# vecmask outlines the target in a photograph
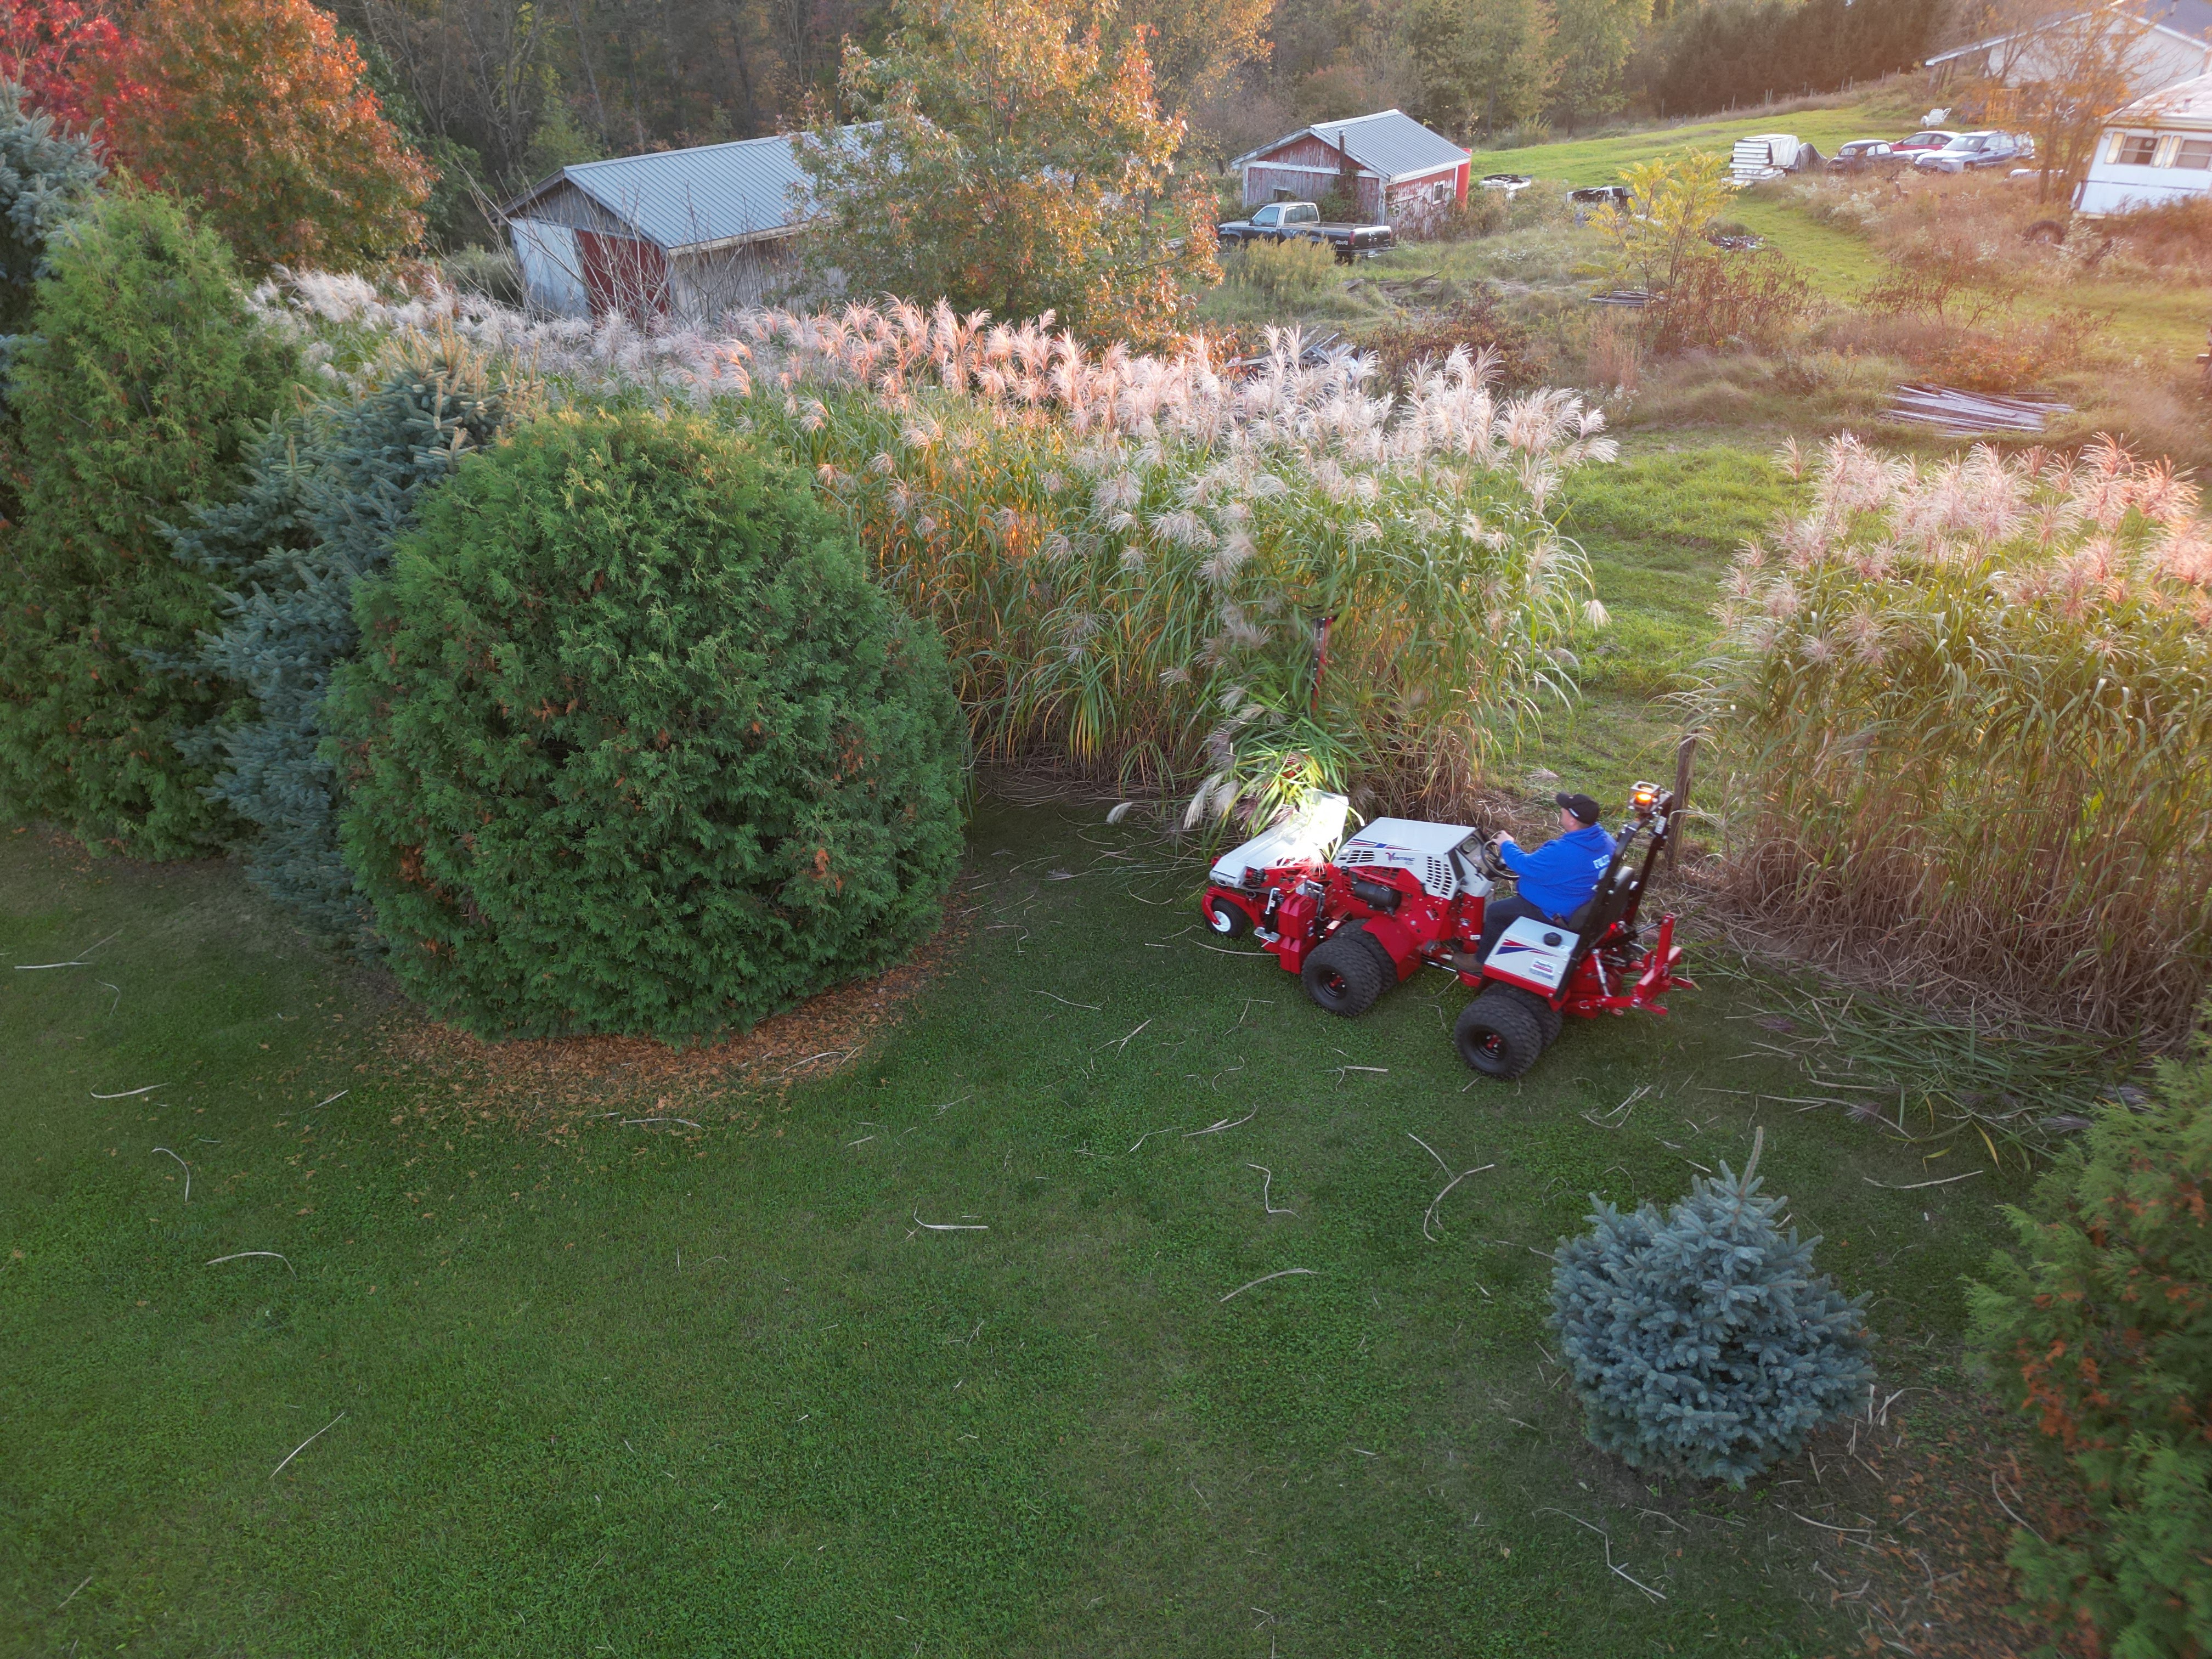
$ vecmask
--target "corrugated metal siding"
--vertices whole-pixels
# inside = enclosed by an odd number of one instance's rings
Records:
[[[507,217],[526,216],[598,231],[643,236],[669,252],[715,243],[791,234],[803,223],[807,181],[793,155],[791,134],[572,165],[501,209]]]
[[[1340,147],[1363,166],[1390,179],[1455,166],[1468,160],[1468,152],[1395,109],[1339,122],[1321,122],[1239,159],[1254,163],[1288,160],[1307,161],[1306,150]],[[1312,143],[1316,137],[1323,143],[1317,147]]]
[[[803,192],[807,180],[794,160],[790,137],[779,136],[581,164],[564,169],[568,180],[647,238],[670,250],[790,228],[803,216],[791,193],[795,187]]]

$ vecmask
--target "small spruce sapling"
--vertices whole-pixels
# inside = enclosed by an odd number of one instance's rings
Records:
[[[1763,1146],[1763,1129],[1742,1173],[1702,1179],[1665,1217],[1650,1202],[1627,1215],[1593,1195],[1592,1232],[1560,1243],[1553,1279],[1553,1327],[1561,1334],[1592,1442],[1641,1470],[1722,1480],[1736,1487],[1800,1450],[1812,1432],[1852,1413],[1874,1380],[1862,1298],[1848,1299],[1812,1267],[1814,1240],[1780,1231],[1776,1218],[1787,1200],[1761,1195],[1755,1170]]]

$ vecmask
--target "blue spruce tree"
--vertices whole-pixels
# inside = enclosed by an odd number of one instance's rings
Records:
[[[257,829],[243,849],[250,881],[293,910],[311,932],[373,952],[377,940],[340,854],[335,822],[340,793],[335,768],[321,756],[321,708],[335,666],[357,647],[352,600],[356,584],[389,566],[394,540],[410,528],[426,495],[537,405],[537,386],[449,334],[404,339],[362,378],[368,390],[351,400],[335,400],[273,426],[258,448],[247,490],[234,502],[198,511],[194,526],[169,532],[176,556],[213,574],[222,592],[222,625],[188,667],[239,684],[246,694],[231,718],[198,734],[192,758],[220,766],[211,794]]]
[[[91,197],[105,172],[89,138],[56,131],[52,118],[27,107],[23,88],[13,81],[0,80],[0,363],[32,314],[36,279],[48,273],[46,246],[51,233]]]
[[[1560,1244],[1553,1278],[1553,1325],[1562,1336],[1592,1443],[1640,1469],[1724,1480],[1735,1488],[1800,1449],[1814,1430],[1851,1414],[1874,1380],[1862,1299],[1848,1300],[1811,1263],[1814,1240],[1780,1231],[1775,1218],[1786,1200],[1760,1196],[1755,1177],[1763,1130],[1742,1174],[1700,1180],[1667,1217],[1648,1202],[1630,1216],[1593,1197],[1592,1232]]]

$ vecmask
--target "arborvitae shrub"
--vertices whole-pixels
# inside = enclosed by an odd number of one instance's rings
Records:
[[[209,584],[173,561],[157,526],[230,491],[246,452],[292,381],[295,353],[249,318],[222,243],[191,226],[166,197],[132,189],[102,197],[53,235],[28,337],[15,357],[10,385],[21,520],[6,527],[6,556],[0,560],[0,784],[15,809],[62,819],[89,845],[156,859],[186,855],[220,845],[230,820],[204,793],[210,774],[182,757],[177,741],[219,713],[228,693],[213,678],[170,675],[155,665],[184,655],[217,619]]]
[[[2112,1109],[2041,1182],[2027,1209],[2008,1209],[2021,1251],[1993,1257],[1989,1282],[1971,1287],[1973,1344],[2008,1403],[2031,1416],[2076,1484],[2086,1524],[2047,1540],[2021,1530],[2010,1556],[2027,1594],[2059,1626],[2094,1628],[2113,1659],[2154,1659],[2212,1652],[2212,1060],[2201,1034],[2196,1056],[2163,1066],[2156,1103],[2142,1113]]]
[[[1873,1376],[1863,1301],[1847,1299],[1812,1267],[1814,1240],[1780,1231],[1775,1218],[1787,1200],[1759,1195],[1756,1148],[1742,1175],[1697,1180],[1691,1195],[1665,1216],[1648,1202],[1630,1216],[1593,1197],[1592,1233],[1560,1243],[1554,1274],[1553,1323],[1562,1337],[1592,1442],[1639,1469],[1725,1480],[1735,1487],[1799,1450],[1814,1431],[1850,1414],[1865,1398]]]
[[[191,665],[197,672],[238,684],[247,696],[228,719],[187,743],[191,757],[219,765],[213,793],[258,831],[244,845],[249,879],[287,905],[313,931],[368,950],[375,937],[338,847],[337,768],[321,753],[321,708],[335,665],[356,648],[353,599],[357,582],[387,568],[395,538],[411,526],[422,497],[535,404],[537,391],[452,335],[402,337],[363,377],[368,389],[272,428],[256,453],[247,485],[235,501],[199,511],[193,528],[172,534],[177,556],[217,576],[224,621]]]
[[[359,589],[362,653],[339,669],[325,713],[349,786],[341,840],[404,986],[432,1010],[483,1035],[627,1031],[680,1040],[755,1021],[813,991],[887,964],[933,928],[961,850],[958,795],[964,738],[940,643],[867,580],[858,545],[798,475],[692,416],[570,412],[550,415],[473,459],[426,503],[387,575]]]

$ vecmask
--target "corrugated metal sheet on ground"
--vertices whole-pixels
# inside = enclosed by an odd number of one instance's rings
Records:
[[[2004,431],[2031,434],[2043,432],[2050,416],[2069,411],[2072,405],[2053,400],[2014,398],[1965,391],[1931,385],[1907,384],[1897,387],[1892,406],[1884,412],[1887,419],[1928,425],[1949,436],[1969,436]]]

